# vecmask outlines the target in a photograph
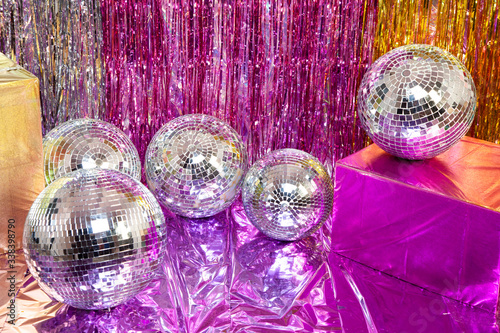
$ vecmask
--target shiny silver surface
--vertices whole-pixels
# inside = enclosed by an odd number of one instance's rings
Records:
[[[26,222],[24,236],[24,250],[30,271],[37,280],[44,291],[56,300],[81,309],[99,309],[112,307],[130,299],[143,289],[155,274],[155,270],[161,263],[165,238],[165,220],[160,207],[153,195],[138,181],[118,171],[104,169],[78,170],[77,172],[60,177],[50,184],[36,199],[29,212]]]
[[[387,152],[393,155],[407,159],[415,160],[431,158],[447,150],[467,133],[474,118],[476,105],[476,89],[470,73],[455,57],[446,51],[430,45],[408,45],[394,49],[378,59],[365,74],[358,93],[358,112],[362,126],[374,142]]]
[[[146,171],[148,186],[158,199],[160,203],[175,213],[184,216],[198,218],[212,216],[230,206],[240,192],[240,186],[247,168],[247,154],[246,149],[238,134],[230,126],[218,119],[207,115],[193,114],[176,118],[163,126],[153,138],[146,152]]]
[[[249,220],[263,233],[275,239],[291,241],[309,236],[319,228],[329,216],[332,208],[333,198],[333,188],[330,177],[322,164],[313,156],[303,151],[292,149],[283,149],[272,152],[254,164],[247,173],[244,181],[242,194],[244,207]]]
[[[58,126],[48,133],[43,140],[44,162],[44,172],[47,185],[62,176],[80,169],[100,168],[117,170],[125,173],[137,179],[141,178],[141,164],[137,150],[129,138],[120,130],[112,124],[99,120],[87,118],[82,118],[68,121]]]

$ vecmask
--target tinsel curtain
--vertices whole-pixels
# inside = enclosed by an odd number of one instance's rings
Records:
[[[45,133],[60,123],[70,119],[82,117],[103,118],[105,111],[103,69],[101,57],[102,35],[100,8],[99,2],[92,1],[30,0],[0,0],[0,51],[16,61],[40,79],[42,111],[42,131]]]
[[[498,1],[462,0],[443,1],[415,0],[266,1],[262,0],[243,1],[105,0],[100,1],[22,0],[0,0],[0,50],[40,77],[44,133],[67,119],[89,116],[111,121],[128,133],[143,155],[151,136],[168,120],[185,113],[207,113],[228,121],[243,136],[253,160],[274,149],[290,147],[306,150],[321,159],[331,171],[335,161],[363,147],[368,141],[356,120],[356,91],[363,74],[371,62],[394,47],[410,43],[430,43],[449,50],[465,63],[472,73],[478,88],[478,106],[476,119],[470,135],[498,143],[500,139],[498,60],[499,58]]]
[[[332,3],[321,1],[237,1],[230,3],[219,1],[153,1],[133,2],[104,0],[102,4],[105,64],[107,75],[107,119],[126,129],[142,153],[151,137],[162,124],[179,115],[189,113],[207,113],[227,121],[243,136],[253,160],[274,149],[289,147],[310,151],[331,166],[335,157],[340,157],[360,148],[363,143],[363,136],[353,116],[356,88],[359,78],[371,59],[375,15],[374,4],[369,1],[343,1]]]

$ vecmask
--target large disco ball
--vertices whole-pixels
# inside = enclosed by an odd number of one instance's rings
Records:
[[[409,45],[394,49],[380,58],[369,68],[362,81],[358,95],[358,111],[362,126],[374,142],[388,153],[405,159],[416,160],[431,158],[447,150],[464,136],[470,127],[474,118],[476,105],[476,92],[475,85],[469,72],[459,61],[448,52],[436,47],[427,45]]]
[[[326,169],[316,158],[305,152],[294,149],[283,149],[272,152],[254,164],[248,172],[244,180],[242,196],[244,208],[249,219],[258,229],[268,236],[280,240],[291,241],[300,239],[312,234],[324,223],[331,213],[333,201],[333,185]]]
[[[44,164],[44,172],[47,185],[56,179],[79,169],[86,169],[99,168],[119,170],[137,179],[141,178],[141,165],[137,150],[129,138],[120,130],[112,124],[100,120],[85,118],[68,121],[54,128],[43,138]]]
[[[241,139],[234,129],[222,121],[211,116],[198,114],[191,114],[176,118],[166,124],[156,133],[148,147],[146,154],[146,174],[149,187],[156,196],[160,203],[175,213],[183,216],[195,218],[212,216],[230,206],[235,199],[240,190],[240,186],[247,168],[247,154],[246,149]]]
[[[78,170],[77,172],[58,178],[42,191],[33,204],[27,217],[24,234],[24,251],[29,269],[43,290],[54,299],[77,308],[88,309],[100,309],[112,307],[124,302],[136,295],[150,282],[162,260],[166,234],[164,217],[161,208],[152,194],[143,184],[127,175],[117,171],[104,169]]]

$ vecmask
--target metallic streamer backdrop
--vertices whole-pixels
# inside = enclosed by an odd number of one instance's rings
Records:
[[[168,1],[148,0],[140,2],[102,0],[104,49],[107,80],[107,110],[106,119],[123,128],[143,153],[153,134],[168,120],[185,113],[206,113],[227,121],[240,133],[248,146],[250,158],[254,160],[275,149],[288,147],[302,149],[313,153],[331,169],[335,158],[345,156],[363,146],[364,135],[356,123],[354,111],[355,95],[359,80],[370,61],[376,15],[374,1],[215,1]]]
[[[55,0],[0,0],[0,52],[4,53],[34,74],[40,79],[42,114],[42,129],[44,134],[60,123],[68,120],[87,116],[95,118],[102,118],[104,114],[104,80],[101,56],[102,34],[100,8],[99,2],[88,0],[77,1]]]
[[[104,0],[99,3],[86,0],[79,2],[37,0],[0,0],[3,11],[1,48],[41,78],[44,133],[65,120],[83,116],[98,117],[112,122],[125,131],[143,154],[152,135],[168,120],[185,113],[207,113],[228,121],[244,137],[252,161],[272,150],[286,147],[303,149],[318,157],[331,172],[334,161],[363,147],[366,137],[356,122],[355,99],[357,86],[372,57],[372,47],[376,21],[376,0],[336,1],[194,1],[150,0],[138,1]]]
[[[210,114],[226,120],[242,134],[254,160],[272,149],[287,147],[303,149],[316,155],[331,170],[334,161],[366,145],[366,137],[355,120],[355,92],[366,67],[376,58],[393,48],[408,43],[430,43],[449,50],[465,63],[473,75],[478,88],[478,113],[470,135],[494,142],[500,142],[500,93],[499,68],[495,61],[500,58],[498,23],[498,0],[460,0],[442,1],[420,0],[296,1],[288,2],[264,0],[243,1],[105,0],[99,1],[0,0],[0,50],[13,58],[41,79],[44,133],[64,120],[87,116],[110,120],[126,131],[142,153],[150,139],[162,124],[180,114],[199,112]]]

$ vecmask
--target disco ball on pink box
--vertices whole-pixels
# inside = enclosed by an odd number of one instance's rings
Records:
[[[362,126],[374,142],[388,153],[405,159],[418,160],[431,158],[446,151],[466,134],[470,127],[474,118],[476,106],[476,92],[475,85],[469,72],[455,57],[446,51],[430,45],[408,45],[394,49],[378,59],[365,74],[358,93],[358,111]]]

